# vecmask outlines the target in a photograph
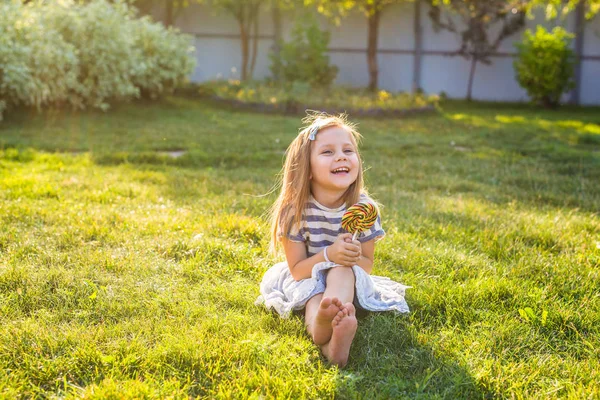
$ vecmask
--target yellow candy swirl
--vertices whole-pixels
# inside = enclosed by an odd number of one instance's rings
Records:
[[[347,232],[356,234],[370,228],[375,222],[378,215],[376,208],[372,203],[362,202],[349,207],[342,217],[342,226]]]

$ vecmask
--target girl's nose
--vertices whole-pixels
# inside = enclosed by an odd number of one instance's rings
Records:
[[[347,159],[346,155],[343,152],[338,154],[336,160],[345,160]]]

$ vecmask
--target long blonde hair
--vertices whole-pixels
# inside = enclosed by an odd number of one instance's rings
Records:
[[[282,178],[281,191],[271,210],[271,222],[272,226],[271,245],[272,251],[276,249],[279,236],[287,237],[292,226],[300,224],[303,212],[310,195],[310,158],[312,141],[309,137],[314,130],[318,131],[331,127],[341,127],[350,133],[351,141],[355,148],[359,161],[359,168],[357,178],[349,187],[343,196],[344,203],[348,207],[358,202],[361,193],[366,194],[363,178],[362,162],[358,149],[358,143],[361,137],[354,124],[348,122],[346,115],[342,114],[335,116],[324,113],[313,112],[308,114],[302,121],[304,125],[297,136],[292,142],[286,151],[285,162],[281,174]]]

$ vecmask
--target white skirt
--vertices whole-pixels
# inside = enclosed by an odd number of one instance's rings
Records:
[[[331,262],[322,262],[315,265],[312,270],[311,278],[296,281],[292,276],[286,262],[281,262],[270,268],[265,274],[260,285],[260,295],[255,304],[263,304],[269,309],[273,309],[286,319],[293,310],[298,310],[304,308],[307,301],[314,296],[325,291],[326,283],[326,271],[337,265]],[[369,275],[358,265],[352,267],[355,277],[355,297],[362,308],[369,311],[395,311],[401,313],[408,313],[409,309],[404,297],[406,288],[410,288],[385,277]]]

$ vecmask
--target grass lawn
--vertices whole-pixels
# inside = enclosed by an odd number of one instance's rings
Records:
[[[412,286],[406,296],[413,313],[407,316],[388,313],[362,315],[347,369],[328,367],[305,333],[300,316],[284,320],[254,304],[263,272],[282,257],[269,254],[266,211],[276,195],[270,192],[282,164],[282,154],[297,132],[300,118],[229,112],[202,101],[173,97],[160,103],[123,105],[107,113],[12,113],[0,125],[0,397],[183,398],[190,396],[213,398],[564,398],[600,398],[600,109],[574,109],[546,112],[520,105],[445,103],[442,113],[397,120],[359,119],[368,188],[383,205],[382,214],[387,236],[377,246],[374,272]],[[186,150],[178,159],[164,152]]]

